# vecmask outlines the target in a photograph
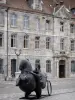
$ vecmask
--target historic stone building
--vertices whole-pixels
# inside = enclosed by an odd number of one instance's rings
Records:
[[[50,79],[51,78],[62,78],[75,77],[75,19],[74,12],[75,14],[75,9],[73,5],[65,5],[65,4],[66,3],[61,1],[57,3],[55,2],[49,2],[53,0],[0,0],[0,74],[1,76],[4,72],[4,75],[10,77],[14,77],[15,75],[15,71],[16,73],[20,70],[19,69],[18,67],[21,60],[22,59],[29,59],[30,63],[31,62],[33,69],[39,64],[41,65],[41,71],[46,72]]]

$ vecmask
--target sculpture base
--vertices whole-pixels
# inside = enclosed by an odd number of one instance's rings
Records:
[[[20,72],[15,72],[15,78],[17,79],[19,76],[21,72],[19,71]]]

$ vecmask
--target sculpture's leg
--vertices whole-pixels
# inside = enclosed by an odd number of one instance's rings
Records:
[[[41,92],[42,92],[41,88],[37,88],[35,91],[36,93],[36,97],[39,99],[41,96]]]
[[[26,100],[30,94],[30,92],[26,92],[25,95]]]

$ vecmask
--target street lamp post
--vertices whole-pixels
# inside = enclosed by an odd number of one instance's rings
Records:
[[[21,53],[21,49],[18,50],[16,49],[14,50],[17,57],[17,61],[16,70],[17,73],[19,70],[19,57]]]
[[[7,14],[7,78],[8,76],[8,15],[9,7],[5,10]]]

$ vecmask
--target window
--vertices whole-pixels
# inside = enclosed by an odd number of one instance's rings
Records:
[[[11,35],[11,47],[16,47],[17,45],[17,35],[15,34],[13,35]]]
[[[35,47],[36,49],[39,48],[40,37],[35,37]]]
[[[64,39],[62,39],[64,38],[60,39],[60,50],[64,50]]]
[[[28,48],[28,46],[29,36],[27,35],[25,36],[24,37],[24,48]]]
[[[29,27],[29,16],[25,15],[24,18],[24,28],[28,29]]]
[[[41,0],[35,0],[35,7],[36,9],[40,8],[40,6]]]
[[[13,26],[13,27],[17,26],[17,15],[16,14],[12,14],[11,17],[11,26]]]
[[[0,12],[0,25],[2,25],[3,27],[4,23],[4,12]]]
[[[3,45],[3,34],[0,33],[0,47],[4,46]]]
[[[73,14],[75,14],[75,8],[71,8],[72,15]]]
[[[39,30],[40,30],[41,25],[40,24],[40,18],[36,18],[36,26],[37,24],[36,29]]]
[[[48,60],[46,62],[46,72],[51,72],[51,62],[52,61]]]
[[[33,0],[27,0],[27,2],[30,8],[31,7],[32,9],[33,5]]]
[[[50,38],[48,36],[46,39],[46,49],[50,49]]]
[[[46,20],[46,22],[45,26],[46,30],[50,30],[50,20]]]
[[[3,59],[0,59],[0,74],[4,73],[3,72]]]
[[[75,40],[71,40],[71,51],[74,51],[75,49]]]
[[[4,3],[5,5],[6,1],[7,0],[0,0],[0,3],[3,4]]]
[[[75,73],[75,61],[71,61],[71,72],[74,73]]]
[[[40,60],[38,58],[35,62],[35,68],[39,67],[37,66],[40,65]]]
[[[60,22],[60,31],[63,32],[64,30],[64,22]]]
[[[70,24],[70,32],[73,33],[74,33],[74,24]]]

